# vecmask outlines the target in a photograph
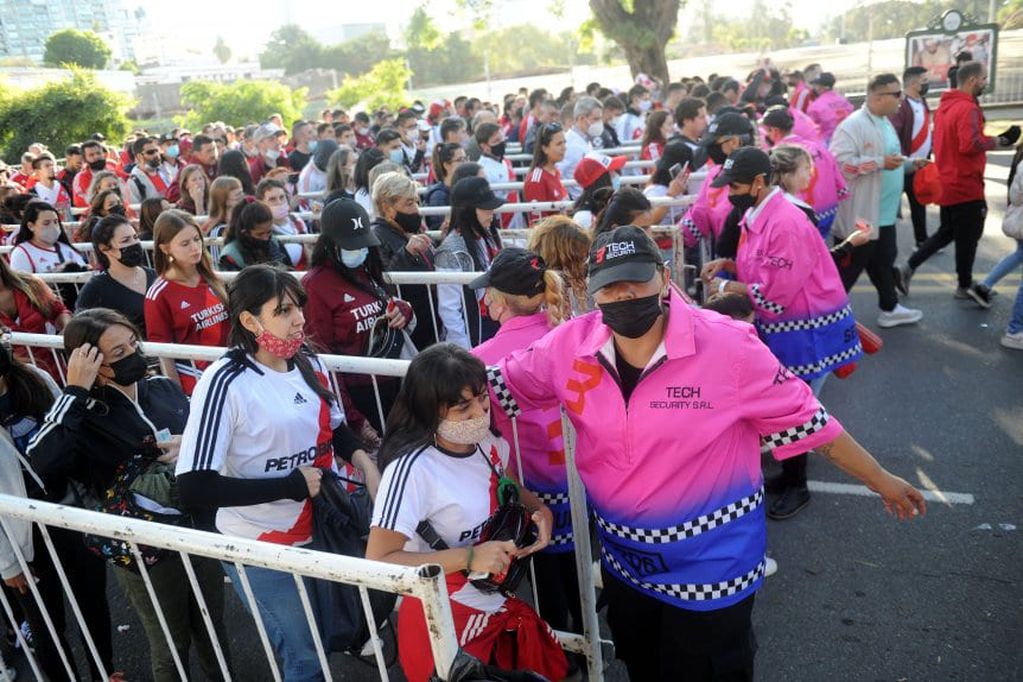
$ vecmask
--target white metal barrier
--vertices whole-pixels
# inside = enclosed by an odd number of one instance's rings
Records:
[[[244,563],[358,586],[373,637],[374,652],[381,679],[388,678],[369,603],[367,588],[409,595],[423,600],[437,671],[449,671],[457,649],[446,587],[439,565],[409,568],[284,546],[134,520],[0,495],[0,526],[13,539],[5,515],[36,522],[46,538],[46,526],[54,526],[127,540],[139,560],[139,543],[179,552],[186,563],[189,553],[234,563],[244,584],[252,614],[259,614],[244,574]],[[603,681],[602,647],[611,643],[600,639],[597,616],[585,492],[575,466],[574,435],[570,421],[562,416],[572,522],[577,567],[583,618],[583,634],[555,632],[564,650],[586,655],[590,681]],[[332,390],[340,397],[336,373],[369,374],[376,385],[376,376],[403,377],[409,362],[322,354],[319,358],[331,375]],[[145,342],[143,347],[146,355],[153,358],[210,362],[222,356],[227,348]],[[49,351],[61,366],[62,336],[15,333],[10,335],[11,345],[27,348],[34,363],[36,351]],[[394,284],[442,281],[462,283],[474,273],[392,273]],[[311,608],[300,580],[296,578],[327,680],[331,679],[325,654],[316,634]],[[257,628],[276,680],[280,680],[273,661],[273,655],[261,621],[256,617]],[[71,602],[83,632],[88,632],[62,570],[62,585]],[[518,471],[522,470],[517,427],[514,419],[511,442],[518,461]],[[148,576],[142,572],[158,614],[161,610]],[[194,592],[201,597],[194,575],[186,568]],[[173,653],[175,647],[164,622],[163,628]],[[56,565],[60,562],[47,538],[47,545]],[[210,621],[206,618],[212,642],[217,640]],[[46,613],[38,591],[34,590],[42,611]],[[28,568],[23,556],[18,555],[24,571]],[[379,389],[376,391],[377,406],[381,409]],[[179,672],[185,677],[179,661]]]
[[[16,518],[37,525],[58,574],[62,586],[95,663],[105,680],[113,671],[106,671],[67,577],[68,567],[63,566],[48,531],[51,526],[126,541],[134,555],[181,679],[190,679],[172,636],[139,545],[155,547],[179,554],[203,619],[225,680],[233,679],[221,644],[189,558],[193,555],[235,564],[272,676],[279,682],[282,678],[248,579],[246,565],[292,573],[326,680],[333,679],[302,577],[313,578],[357,586],[371,635],[376,662],[381,679],[389,678],[370,604],[369,589],[419,598],[428,617],[431,648],[437,671],[446,680],[458,649],[443,571],[439,565],[430,564],[414,568],[162,524],[0,494],[0,526],[11,542],[23,574],[31,577],[32,571],[12,532],[11,521]],[[34,580],[27,583],[71,681],[76,679],[70,663],[71,652],[65,652]],[[27,646],[7,596],[0,590],[4,610],[19,639],[37,679],[45,679],[33,650]]]

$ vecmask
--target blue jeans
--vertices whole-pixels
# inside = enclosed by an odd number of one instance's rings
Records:
[[[1012,271],[1018,267],[1023,266],[1023,240],[1018,240],[1015,251],[1009,254],[996,264],[987,277],[983,280],[982,284],[989,288],[993,287],[1002,279]]]
[[[282,659],[282,678],[288,682],[321,682],[324,677],[304,610],[292,574],[258,567],[246,566],[246,572],[269,639],[278,656]],[[235,566],[231,563],[223,562],[224,571],[231,580],[236,592],[248,611],[250,607]]]
[[[1014,334],[1023,332],[1023,280],[1022,278],[1017,292],[1012,315],[1007,329],[1007,333]]]

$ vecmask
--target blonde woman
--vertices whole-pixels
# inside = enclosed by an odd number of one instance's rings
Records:
[[[208,209],[209,191],[209,181],[201,166],[197,164],[189,164],[181,170],[178,181],[180,199],[177,201],[176,207],[193,215],[206,215]]]
[[[372,195],[376,217],[372,223],[372,229],[380,244],[378,248],[384,271],[415,272],[429,272],[434,271],[433,244],[430,238],[422,232],[422,219],[419,213],[419,202],[416,183],[400,172],[387,172],[378,176],[372,186]],[[438,307],[435,294],[426,285],[410,285],[401,287],[401,297],[411,304],[418,324],[411,335],[416,347],[420,350],[437,342],[441,324],[437,315]],[[430,296],[435,297],[431,305]]]
[[[214,272],[209,252],[204,245],[202,232],[194,216],[177,209],[171,209],[158,216],[154,232],[154,264],[158,277],[148,291],[144,305],[145,324],[149,341],[156,342],[210,346],[225,346],[229,330],[226,292],[223,284]],[[190,396],[207,362],[172,361],[164,359],[162,363],[164,373]]]
[[[569,312],[564,317],[575,316],[585,313],[594,308],[586,287],[586,266],[591,239],[587,232],[573,220],[563,215],[549,217],[535,223],[530,232],[527,248],[536,253],[546,262],[548,268],[559,273],[567,286],[567,295],[564,299]]]

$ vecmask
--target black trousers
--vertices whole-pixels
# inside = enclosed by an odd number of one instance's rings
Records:
[[[107,574],[105,561],[87,549],[80,533],[50,526],[49,533],[99,655],[108,674],[114,673],[113,662],[111,624],[106,590]],[[33,532],[35,558],[32,565],[38,580],[37,585],[58,636],[60,643],[74,668],[74,654],[68,646],[63,587],[37,526]],[[32,632],[37,659],[46,674],[53,680],[67,679],[67,674],[33,596],[31,592],[17,596]],[[83,638],[82,642],[91,674],[89,679],[99,679],[100,675]]]
[[[855,248],[839,262],[839,272],[844,287],[847,292],[854,286],[860,275],[865,269],[871,282],[877,291],[879,308],[883,311],[888,312],[894,309],[898,302],[893,271],[897,253],[896,231],[894,225],[879,227],[879,238]],[[835,236],[835,244],[841,243],[841,239]]]
[[[919,247],[928,237],[926,227],[926,207],[917,200],[913,186],[913,182],[916,172],[905,175],[904,191],[909,203],[911,220],[914,233],[915,244]]]
[[[574,552],[557,553],[540,553],[532,555],[536,580],[539,615],[554,629],[569,632],[582,633],[582,622],[579,589]]]
[[[967,288],[973,283],[972,272],[978,243],[982,235],[987,212],[987,207],[985,199],[940,207],[940,228],[912,254],[908,262],[913,269],[917,268],[939,250],[954,242],[957,278],[959,288]]]
[[[603,570],[604,590],[602,596],[608,606],[607,619],[611,630],[617,657],[625,661],[631,682],[751,682],[754,678],[754,659],[757,647],[752,625],[753,595],[729,607],[713,611],[690,611],[669,606],[628,586]]]

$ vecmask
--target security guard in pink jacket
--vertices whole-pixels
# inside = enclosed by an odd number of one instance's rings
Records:
[[[623,226],[596,238],[589,255],[589,287],[599,310],[564,323],[526,349],[513,353],[491,370],[493,403],[512,416],[561,404],[578,433],[576,459],[601,539],[607,617],[618,652],[634,681],[669,680],[753,679],[754,641],[751,618],[754,595],[762,581],[766,540],[760,455],[762,443],[780,460],[813,449],[876,491],[890,511],[908,519],[927,511],[920,492],[881,467],[815,399],[807,385],[785,369],[757,337],[753,327],[686,304],[672,289],[657,246],[636,226]]]

